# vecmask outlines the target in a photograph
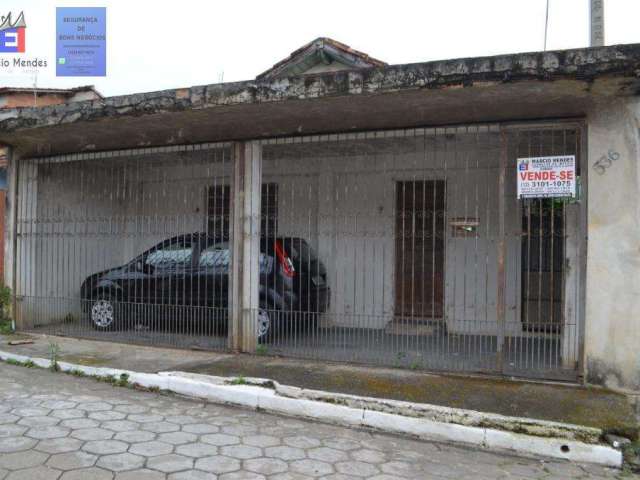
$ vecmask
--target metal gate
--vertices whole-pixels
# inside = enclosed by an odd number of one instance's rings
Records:
[[[202,272],[227,269],[229,257],[209,249],[203,239],[209,236],[221,242],[227,241],[229,233],[229,204],[219,192],[229,187],[231,175],[229,145],[211,144],[171,148],[157,148],[23,160],[19,163],[17,236],[16,317],[21,328],[35,332],[114,341],[185,347],[226,348],[225,321],[228,316],[227,285]]]
[[[260,217],[252,234],[261,238],[248,263],[255,268],[260,301],[241,317],[254,319],[261,353],[445,371],[484,372],[532,377],[576,379],[581,367],[585,191],[576,199],[516,199],[516,158],[549,155],[576,155],[578,175],[583,174],[582,124],[558,123],[550,125],[485,125],[284,138],[256,142],[260,149],[260,186],[250,199],[249,214]],[[68,156],[21,161],[18,179],[20,196],[17,227],[17,313],[23,328],[33,331],[117,341],[218,349],[227,348],[227,325],[234,299],[229,294],[233,276],[233,162],[229,144],[212,145]]]

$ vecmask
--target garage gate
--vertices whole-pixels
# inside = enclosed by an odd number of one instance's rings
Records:
[[[21,160],[17,172],[18,207],[15,232],[17,325],[26,331],[110,341],[216,350],[247,349],[238,336],[253,336],[258,353],[433,370],[475,372],[575,380],[581,367],[585,234],[582,124],[557,123],[548,125],[482,125],[296,137],[251,142],[251,158],[238,154],[237,144],[218,143],[69,155]],[[516,158],[575,154],[580,191],[577,199],[546,198],[518,199],[516,192]],[[238,285],[250,285],[251,292],[244,294]]]

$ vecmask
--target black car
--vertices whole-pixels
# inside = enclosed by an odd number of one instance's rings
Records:
[[[174,325],[182,326],[196,322],[224,328],[228,315],[229,272],[231,265],[230,243],[199,233],[176,236],[161,242],[122,266],[91,275],[81,285],[81,296],[83,308],[95,330],[112,330],[169,321]],[[263,340],[285,325],[302,329],[315,325],[316,316],[328,309],[330,298],[326,269],[306,240],[294,237],[261,238],[259,265],[259,284],[258,339]]]

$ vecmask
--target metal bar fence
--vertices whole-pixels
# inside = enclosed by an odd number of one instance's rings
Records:
[[[250,214],[259,216],[260,251],[256,256],[260,299],[258,308],[247,313],[257,319],[258,348],[264,353],[325,360],[378,364],[416,369],[494,373],[532,377],[577,379],[582,334],[580,326],[583,225],[580,200],[516,198],[516,158],[548,155],[575,155],[580,170],[582,126],[573,122],[548,125],[480,125],[282,138],[262,141],[262,190]],[[228,144],[22,160],[19,181],[17,313],[24,330],[104,340],[214,349],[226,349],[230,263],[233,254],[230,224],[233,164]]]
[[[196,348],[226,348],[227,289],[225,273],[228,268],[229,252],[212,251],[205,238],[227,243],[229,232],[229,199],[217,194],[230,185],[230,146],[223,144],[162,148],[22,160],[20,167],[17,264],[18,263],[16,317],[21,328],[35,332],[112,341]]]
[[[583,238],[579,227],[580,207],[575,199],[518,199],[516,195],[516,158],[536,156],[575,155],[580,166],[581,125],[559,124],[547,126],[469,126],[276,139],[263,141],[263,182],[278,185],[277,208],[270,208],[270,215],[277,215],[277,230],[261,232],[263,244],[280,244],[294,265],[290,288],[284,283],[277,268],[260,279],[266,293],[259,312],[273,319],[273,332],[263,348],[280,355],[448,371],[483,372],[542,378],[577,379],[581,333],[578,313],[581,266],[577,252]],[[291,300],[282,300],[280,293],[292,289]]]

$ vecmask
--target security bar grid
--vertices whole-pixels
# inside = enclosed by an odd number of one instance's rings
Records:
[[[446,371],[481,372],[530,377],[577,380],[580,370],[585,198],[518,199],[516,195],[516,158],[574,154],[581,174],[583,125],[563,122],[547,125],[478,125],[281,138],[253,142],[255,152],[240,163],[230,143],[61,156],[20,161],[18,174],[17,271],[16,286],[18,323],[22,330],[103,340],[217,350],[245,349],[230,324],[238,321],[262,353],[296,357]],[[252,181],[239,185],[248,166],[255,165]],[[238,289],[242,282],[257,293],[255,298]]]

